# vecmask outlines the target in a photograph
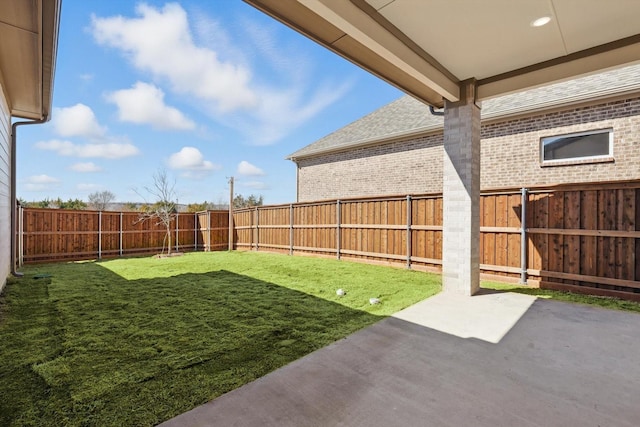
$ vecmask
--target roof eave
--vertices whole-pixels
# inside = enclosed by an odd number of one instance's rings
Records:
[[[579,95],[571,97],[563,98],[562,102],[550,102],[527,105],[523,108],[504,111],[498,111],[482,115],[482,123],[497,123],[534,114],[540,114],[597,104],[604,102],[610,102],[631,97],[640,96],[640,83],[635,83],[617,89],[613,91],[609,90],[594,94]],[[443,125],[439,124],[410,130],[373,138],[365,139],[346,145],[324,149],[298,155],[295,152],[284,158],[294,162],[305,159],[372,146],[420,137],[424,137],[443,130]]]
[[[43,91],[41,111],[41,118],[49,118],[52,110],[55,73],[59,35],[61,8],[62,0],[45,0],[43,4],[42,43],[42,85]]]
[[[32,49],[18,51],[23,58],[33,58],[36,67],[33,73],[25,73],[20,77],[26,80],[28,91],[14,90],[15,72],[13,78],[5,78],[3,84],[7,86],[8,100],[10,107],[10,113],[12,117],[31,120],[45,120],[49,118],[52,110],[55,70],[60,22],[61,4],[63,0],[42,0],[35,2],[36,8],[33,12],[37,17],[37,32],[31,33],[38,35]],[[14,62],[9,60],[9,64]]]

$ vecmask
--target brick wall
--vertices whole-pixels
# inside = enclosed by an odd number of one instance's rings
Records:
[[[640,179],[640,97],[570,110],[536,115],[506,122],[482,125],[481,138],[481,189],[489,189],[570,183]],[[442,190],[442,133],[405,141],[387,143],[298,160],[298,201],[306,201],[374,195],[438,192]],[[574,132],[593,130],[612,127],[614,142],[612,162],[557,166],[540,166],[540,138]]]

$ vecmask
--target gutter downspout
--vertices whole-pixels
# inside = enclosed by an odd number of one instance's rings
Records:
[[[17,246],[17,173],[16,175],[17,163],[16,155],[17,149],[17,141],[16,132],[18,126],[29,125],[43,124],[49,121],[50,117],[47,113],[42,119],[30,121],[13,122],[11,129],[11,186],[10,190],[11,222],[11,274],[16,277],[22,277],[23,273],[17,272],[17,260],[16,258]]]
[[[436,109],[431,105],[429,105],[429,110],[432,115],[437,116],[444,116],[445,114],[444,110],[440,111],[436,111]]]

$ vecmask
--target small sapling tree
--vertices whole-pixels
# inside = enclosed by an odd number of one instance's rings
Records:
[[[144,187],[145,191],[156,200],[153,204],[145,203],[145,208],[140,212],[138,222],[150,221],[154,221],[156,225],[163,225],[166,231],[165,240],[168,255],[171,255],[172,245],[172,241],[171,224],[176,216],[177,212],[177,198],[175,192],[175,181],[170,181],[165,169],[159,169],[153,176],[153,186],[148,187]]]

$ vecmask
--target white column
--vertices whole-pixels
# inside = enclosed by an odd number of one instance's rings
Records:
[[[479,289],[479,232],[480,214],[479,210],[480,198],[480,108],[475,102],[475,80],[463,82],[461,89],[461,100],[455,103],[445,101],[444,136],[443,193],[443,290],[466,295],[474,295]]]

